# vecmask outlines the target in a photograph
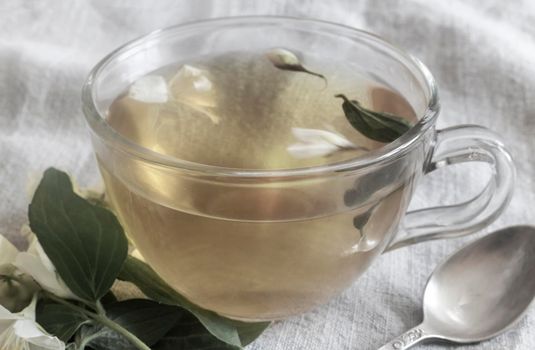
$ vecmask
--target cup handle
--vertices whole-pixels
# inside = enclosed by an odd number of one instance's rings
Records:
[[[431,161],[427,165],[425,170],[426,174],[449,165],[466,162],[483,162],[489,164],[493,175],[482,192],[466,202],[454,205],[428,208],[408,212],[405,217],[400,232],[384,251],[388,251],[421,242],[444,238],[454,238],[473,233],[487,226],[498,217],[508,204],[512,196],[515,179],[515,167],[510,155],[497,134],[483,127],[474,125],[463,125],[437,131],[436,142],[433,148]]]

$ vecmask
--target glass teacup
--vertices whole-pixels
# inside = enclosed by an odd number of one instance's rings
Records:
[[[374,35],[348,27],[314,20],[274,17],[237,17],[191,23],[160,30],[127,44],[110,54],[95,67],[83,89],[83,109],[92,132],[93,145],[111,202],[128,234],[148,263],[170,284],[194,303],[228,317],[244,320],[269,320],[283,318],[306,311],[336,295],[355,281],[381,252],[427,240],[465,235],[485,227],[501,213],[511,197],[515,171],[510,156],[494,133],[480,126],[459,126],[439,131],[435,130],[439,107],[436,85],[429,71],[416,59]],[[410,130],[393,142],[359,156],[315,166],[267,169],[226,167],[171,156],[146,147],[123,135],[110,125],[107,114],[112,102],[140,77],[176,61],[211,54],[244,50],[260,51],[281,47],[321,57],[326,61],[353,63],[370,78],[390,88],[377,97],[384,102],[401,95],[418,119]],[[484,190],[469,202],[406,213],[415,185],[423,175],[446,165],[471,161],[487,163],[493,175]]]

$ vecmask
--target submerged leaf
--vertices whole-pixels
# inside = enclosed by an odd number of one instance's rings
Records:
[[[275,67],[282,70],[306,73],[320,78],[324,80],[326,86],[327,84],[327,80],[325,76],[321,74],[311,71],[304,67],[297,56],[297,55],[290,51],[282,48],[276,48],[267,52],[266,56]]]
[[[372,111],[363,107],[357,100],[349,100],[344,94],[338,94],[334,96],[343,99],[342,107],[346,117],[353,127],[365,136],[373,140],[384,143],[388,143],[394,141],[410,129],[411,125],[404,119],[388,113]]]
[[[411,173],[409,170],[406,160],[401,159],[391,163],[387,164],[357,178],[352,188],[348,189],[345,193],[344,198],[345,205],[349,207],[356,207],[360,206],[367,201],[376,193],[387,189],[388,193],[392,192],[404,183],[408,181]]]
[[[358,229],[361,233],[364,231],[364,228],[370,219],[374,209],[375,209],[375,206],[374,206],[365,212],[355,217],[354,216],[353,223],[354,227]]]

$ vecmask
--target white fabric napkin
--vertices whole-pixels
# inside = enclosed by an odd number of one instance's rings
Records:
[[[278,14],[319,18],[363,28],[378,34],[419,57],[433,72],[439,85],[443,109],[438,126],[444,127],[465,123],[481,124],[502,134],[518,165],[518,180],[515,197],[507,210],[487,231],[515,224],[535,224],[535,3],[531,0],[506,1],[419,0],[355,1],[351,0],[315,1],[304,0],[284,1],[139,0],[135,1],[97,0],[58,1],[2,0],[0,4],[0,232],[12,237],[25,220],[29,196],[27,186],[51,165],[72,173],[82,185],[93,186],[100,182],[80,108],[80,89],[88,72],[97,61],[120,44],[159,27],[202,18],[243,14]],[[421,321],[421,298],[427,277],[440,261],[475,237],[428,243],[392,252],[380,257],[364,276],[348,290],[328,304],[301,316],[277,323],[249,348],[253,350],[305,349],[309,350],[374,349]],[[456,202],[476,192],[486,174],[484,167],[465,165],[442,171],[425,178],[413,200],[413,207]],[[515,329],[491,341],[475,346],[462,346],[455,349],[520,350],[535,349],[535,310],[531,310]],[[421,346],[420,349],[441,349],[434,346]]]

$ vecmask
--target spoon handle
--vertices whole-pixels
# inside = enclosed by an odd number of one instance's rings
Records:
[[[425,330],[423,324],[409,330],[403,334],[397,337],[393,340],[377,350],[403,350],[408,349],[425,339],[432,338],[432,335]]]

